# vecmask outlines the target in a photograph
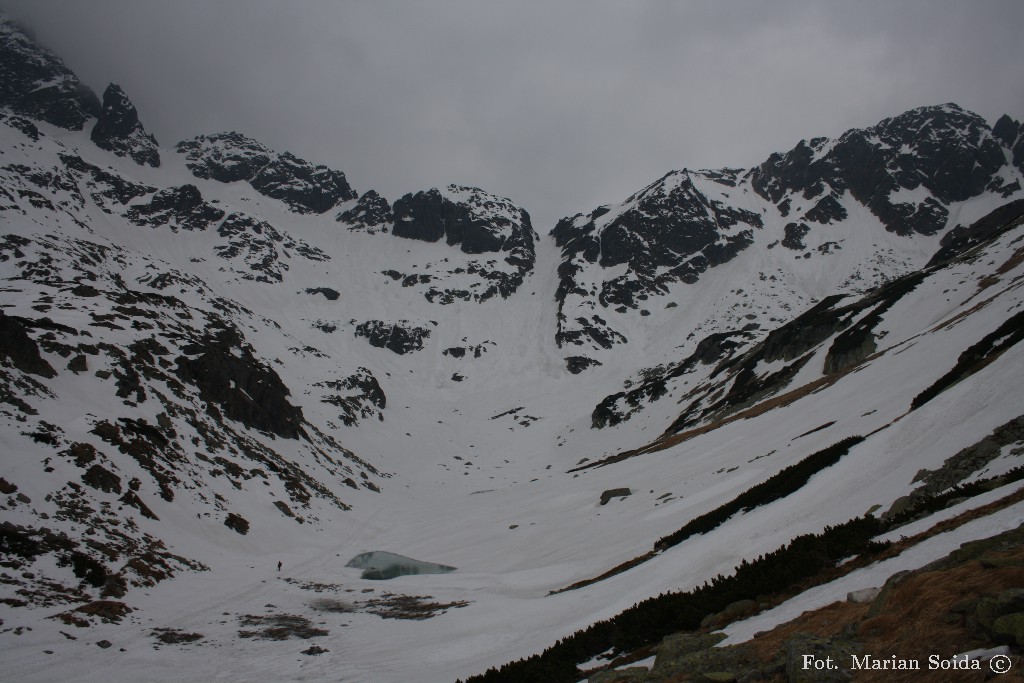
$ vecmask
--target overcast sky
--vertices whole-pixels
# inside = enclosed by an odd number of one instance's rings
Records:
[[[100,95],[108,82],[118,82],[137,105],[143,122],[165,147],[200,133],[238,129],[270,146],[344,171],[357,192],[373,188],[392,200],[405,193],[453,183],[472,185],[509,197],[531,212],[537,231],[547,232],[559,218],[622,199],[674,168],[749,167],[807,137],[836,135],[918,106],[954,101],[994,122],[1001,113],[1024,119],[1024,4],[1021,0],[683,1],[658,0],[507,2],[476,0],[275,1],[267,0],[0,0],[11,16],[25,23]]]

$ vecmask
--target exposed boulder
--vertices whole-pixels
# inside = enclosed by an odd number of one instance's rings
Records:
[[[624,498],[632,495],[631,489],[626,487],[611,489],[602,492],[600,499],[600,504],[605,505],[613,499],[616,498]]]
[[[599,361],[585,356],[569,356],[565,358],[567,370],[573,374],[578,374],[590,368],[603,365]]]
[[[224,525],[242,535],[246,535],[250,527],[248,520],[241,516],[235,513],[229,513],[224,521]]]
[[[330,301],[335,301],[339,299],[340,293],[336,290],[326,287],[319,287],[317,288],[308,288],[304,291],[308,294],[320,294]]]
[[[120,494],[122,490],[120,477],[98,464],[94,464],[82,476],[82,480],[91,487],[108,493],[115,493]]]
[[[380,348],[385,348],[399,355],[421,350],[424,344],[424,340],[430,336],[430,330],[413,324],[406,320],[391,322],[372,320],[358,324],[355,329],[356,336],[366,337],[371,345]]]
[[[853,680],[850,668],[852,660],[851,656],[860,652],[861,646],[854,640],[840,636],[825,638],[805,633],[798,633],[787,640],[784,646],[785,660],[785,671],[788,681],[795,683],[838,683]],[[826,663],[831,662],[830,666],[821,668],[805,666],[806,657],[813,657],[812,661]]]
[[[654,665],[650,672],[648,680],[653,681],[673,680],[678,677],[687,676],[692,680],[717,681],[736,681],[753,672],[756,677],[760,672],[759,664],[750,648],[745,645],[718,647],[714,646],[726,637],[724,633],[696,633],[684,632],[665,637],[658,647]]]
[[[790,222],[784,228],[785,236],[781,243],[783,247],[796,251],[801,251],[806,250],[807,246],[803,241],[804,237],[810,232],[810,227],[805,223]]]

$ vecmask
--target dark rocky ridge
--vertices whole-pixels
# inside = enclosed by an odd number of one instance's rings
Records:
[[[625,201],[631,206],[599,229],[597,221],[609,211],[604,207],[596,209],[587,217],[580,215],[561,220],[551,232],[562,251],[563,261],[559,269],[560,281],[556,299],[562,302],[570,292],[579,291],[574,276],[587,264],[596,264],[604,268],[628,263],[628,273],[603,283],[598,299],[603,306],[623,305],[634,308],[652,292],[664,292],[668,283],[680,281],[690,283],[696,282],[699,274],[709,268],[726,262],[752,243],[752,230],[763,226],[760,216],[749,211],[724,205],[707,197],[695,186],[690,171],[674,171]]]
[[[627,199],[614,218],[602,220],[612,209],[607,206],[597,208],[586,216],[582,214],[560,220],[551,233],[563,253],[558,270],[559,284],[555,296],[560,305],[556,340],[559,345],[594,345],[606,349],[627,340],[599,315],[572,315],[566,304],[570,296],[582,297],[581,313],[595,308],[594,304],[624,312],[629,308],[636,309],[651,296],[667,293],[670,283],[682,282],[692,284],[709,268],[728,262],[753,243],[753,231],[762,227],[761,216],[745,209],[728,205],[709,196],[698,187],[696,180],[733,188],[740,179],[740,171],[727,169],[720,171],[673,171]],[[624,273],[602,280],[599,291],[590,291],[582,282],[582,274],[596,266],[603,268],[627,265]]]
[[[181,229],[190,230],[205,230],[224,218],[225,212],[205,201],[195,185],[188,184],[178,187],[168,188],[155,193],[147,204],[136,204],[131,206],[126,215],[136,225],[153,227],[168,226],[173,230]]]
[[[406,195],[396,201],[394,207],[395,222],[394,235],[433,242],[444,238],[449,246],[458,245],[465,254],[477,254],[503,251],[512,252],[518,247],[533,255],[533,237],[528,214],[517,207],[518,215],[517,220],[501,216],[497,211],[485,213],[473,212],[471,202],[478,197],[484,209],[501,208],[495,198],[483,196],[482,191],[472,188],[461,188],[451,185],[450,191],[469,191],[472,195],[468,202],[455,202],[444,196],[437,188]],[[505,234],[509,227],[512,234]]]
[[[835,143],[823,137],[802,142],[785,154],[774,154],[751,173],[752,186],[759,195],[779,205],[785,216],[788,207],[783,204],[788,194],[801,193],[804,199],[823,198],[803,217],[814,222],[813,212],[835,214],[835,197],[847,191],[859,202],[868,207],[890,231],[903,235],[914,233],[932,234],[945,227],[950,202],[965,200],[991,188],[1005,162],[1002,146],[982,118],[953,104],[915,109],[883,121],[869,129],[847,131]],[[921,186],[931,194],[918,204],[891,201],[890,195],[897,190],[915,190]]]
[[[91,132],[91,139],[99,147],[121,156],[128,156],[141,165],[160,166],[157,140],[146,132],[139,119],[137,110],[119,86],[110,83],[104,93],[102,110],[96,123]]]
[[[434,242],[444,239],[449,246],[458,246],[463,253],[472,254],[498,253],[503,256],[505,263],[513,267],[512,273],[496,269],[483,269],[476,273],[492,283],[484,293],[477,295],[478,300],[482,301],[499,294],[505,298],[515,292],[535,263],[535,241],[539,239],[532,227],[528,212],[506,200],[478,189],[451,185],[443,192],[437,188],[406,195],[395,202],[393,235],[406,238]],[[433,296],[467,298],[468,292],[443,292],[439,290]]]
[[[927,266],[932,266],[949,260],[954,257],[1020,223],[1024,216],[1024,198],[1004,205],[967,227],[958,225],[943,236],[940,242],[941,247],[929,262]]]
[[[90,119],[100,115],[102,108],[96,95],[79,81],[76,75],[53,53],[36,43],[18,26],[8,19],[0,17],[0,106],[9,107],[13,112],[66,129],[81,130]]]
[[[694,284],[707,269],[729,262],[750,245],[763,223],[760,213],[773,214],[772,206],[788,221],[768,249],[777,245],[801,253],[797,258],[811,258],[813,252],[831,254],[842,249],[843,238],[822,238],[823,230],[849,219],[848,209],[856,202],[871,211],[887,230],[901,236],[932,235],[947,228],[952,205],[986,193],[1006,198],[1022,190],[1016,169],[1024,159],[1024,127],[1006,115],[992,128],[979,116],[952,104],[914,109],[868,128],[850,130],[834,141],[822,137],[801,142],[789,152],[774,154],[753,170],[674,171],[620,203],[561,220],[551,233],[562,252],[556,298],[559,304],[557,344],[607,349],[626,339],[599,309],[608,307],[621,314],[642,308],[649,298],[666,294],[673,283]],[[861,271],[856,271],[847,284],[862,280]]]
[[[198,178],[229,182],[246,181],[259,193],[269,198],[281,200],[294,212],[323,214],[341,202],[355,199],[358,195],[349,185],[344,173],[300,159],[289,152],[277,153],[253,139],[235,132],[201,135],[178,144],[175,151],[186,155],[186,166]]]

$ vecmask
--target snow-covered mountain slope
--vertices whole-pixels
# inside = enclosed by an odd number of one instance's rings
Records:
[[[917,471],[931,469],[1020,415],[1022,276],[1020,125],[1007,116],[994,127],[954,105],[922,108],[832,141],[812,140],[751,170],[674,171],[625,201],[562,220],[550,234],[537,235],[526,209],[481,189],[449,185],[389,199],[353,188],[346,173],[276,151],[240,133],[206,134],[159,149],[126,94],[114,85],[94,104],[60,60],[5,21],[0,26],[0,307],[0,563],[0,651],[16,680],[54,680],[83,670],[108,680],[255,679],[451,681],[544,649],[557,639],[663,591],[690,588],[740,562],[913,493]],[[658,540],[806,457],[851,436],[865,437],[835,464],[792,493],[682,542],[651,552]],[[357,554],[379,550],[457,569],[375,582],[346,564]],[[1020,456],[1013,438],[980,468],[1005,472]],[[550,594],[650,553],[638,566],[581,588]]]

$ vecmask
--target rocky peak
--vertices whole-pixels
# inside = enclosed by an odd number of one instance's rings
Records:
[[[471,255],[494,253],[501,254],[511,271],[474,265],[470,269],[493,283],[479,299],[484,300],[496,294],[507,297],[517,289],[526,274],[533,269],[535,261],[535,243],[539,238],[534,230],[528,213],[509,199],[490,194],[477,188],[450,185],[442,190],[437,188],[405,195],[394,203],[394,221],[393,234],[400,237],[437,243],[443,237],[449,246],[458,246],[463,253]]]
[[[226,183],[251,180],[262,168],[268,164],[273,153],[270,149],[253,139],[236,132],[225,132],[208,135],[201,135],[191,140],[179,142],[175,151],[186,155],[186,165],[193,175],[202,179],[211,179]]]
[[[823,198],[819,201],[834,205],[845,191],[870,209],[890,231],[906,235],[914,233],[932,234],[946,227],[951,202],[966,200],[989,189],[1000,189],[997,175],[1005,165],[1003,150],[984,119],[953,104],[918,108],[885,120],[870,128],[849,130],[836,141],[820,138],[801,142],[789,152],[772,156],[751,173],[752,185],[756,192],[777,205],[784,216],[788,214],[790,197],[800,193],[804,199]],[[814,205],[820,214],[816,222],[828,222],[835,213],[830,207]],[[797,219],[816,221],[809,213]],[[908,194],[920,188],[919,197]]]
[[[38,44],[19,26],[8,18],[0,16],[0,106],[9,107],[13,112],[66,129],[81,130],[88,120],[100,114],[101,106],[95,94],[80,82],[77,76],[54,54]]]
[[[343,172],[303,160],[288,152],[277,153],[255,140],[235,132],[201,135],[191,140],[180,142],[176,147],[176,151],[186,156],[186,166],[198,178],[229,182],[246,181],[258,192],[266,197],[281,200],[295,213],[325,213],[341,202],[355,199],[358,195],[349,185]]]
[[[97,146],[121,156],[128,156],[140,165],[159,166],[160,162],[156,139],[146,132],[139,119],[138,112],[119,85],[110,83],[104,93],[102,110],[96,123],[91,132],[91,138]]]
[[[566,303],[569,298],[586,299],[594,292],[600,304],[624,312],[629,308],[636,308],[652,294],[666,292],[669,284],[675,282],[695,283],[699,275],[710,267],[729,261],[753,242],[753,231],[762,227],[762,219],[757,213],[727,204],[728,191],[740,180],[740,171],[727,169],[718,171],[673,171],[628,198],[621,205],[600,207],[587,215],[582,214],[561,220],[551,233],[562,252],[557,299],[568,317]],[[605,348],[625,339],[606,328],[604,320],[573,317],[580,326],[561,320],[557,337],[559,343],[583,344],[592,341]],[[600,273],[599,291],[591,291],[586,282],[590,263],[610,271]]]
[[[336,215],[336,221],[348,224],[350,230],[363,230],[373,233],[379,230],[385,233],[395,218],[390,203],[383,197],[373,190],[369,190],[358,199],[356,205]]]

